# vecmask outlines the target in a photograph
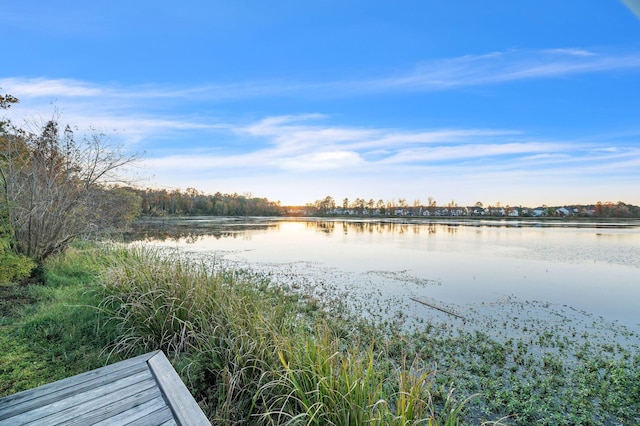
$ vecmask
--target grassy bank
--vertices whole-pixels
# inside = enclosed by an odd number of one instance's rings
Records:
[[[363,339],[363,323],[329,320],[317,306],[296,295],[289,294],[246,272],[225,270],[144,250],[74,248],[65,255],[50,262],[45,271],[46,283],[3,286],[1,344],[4,349],[0,358],[0,395],[6,395],[66,377],[153,349],[164,349],[214,424],[418,424],[455,424],[463,404],[454,399],[448,388],[435,389],[432,370],[413,365],[397,364],[386,356],[383,346]]]
[[[0,384],[0,397],[103,366],[106,360],[101,350],[115,338],[115,328],[102,327],[103,320],[96,307],[101,300],[100,287],[97,278],[103,266],[95,250],[77,247],[68,256],[60,257],[48,263],[44,277],[46,284],[31,282],[19,284],[0,284]]]
[[[621,329],[617,342],[597,338],[594,332],[575,335],[556,329],[540,329],[540,323],[516,322],[500,326],[517,328],[518,336],[500,339],[477,330],[455,330],[442,324],[426,324],[408,334],[390,323],[377,324],[352,316],[339,300],[331,299],[331,306],[273,285],[267,278],[242,270],[230,270],[217,265],[141,249],[76,247],[64,256],[50,262],[45,270],[46,285],[2,286],[0,345],[5,349],[0,356],[0,396],[92,369],[110,362],[155,349],[164,350],[214,424],[459,424],[474,424],[498,420],[505,424],[636,424],[640,422],[640,359],[637,334]]]

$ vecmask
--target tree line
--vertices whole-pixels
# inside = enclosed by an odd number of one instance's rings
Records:
[[[636,218],[640,217],[640,206],[637,206],[625,203],[621,201],[614,203],[610,201],[604,202],[599,201],[594,205],[592,207],[594,212],[593,216],[605,218]]]
[[[211,196],[193,188],[187,188],[184,192],[177,189],[169,191],[165,189],[147,189],[125,188],[140,198],[141,204],[140,214],[144,216],[178,216],[182,215],[191,216],[275,216],[285,214],[279,203],[263,198],[254,197],[250,194],[240,195],[236,193],[230,194],[224,194],[217,192]]]
[[[556,217],[563,216],[605,218],[640,218],[640,207],[620,201],[616,203],[609,201],[604,202],[599,201],[594,204],[563,206],[550,206],[544,205],[534,208],[530,207],[503,205],[500,201],[490,205],[484,205],[480,200],[471,206],[461,206],[453,200],[443,204],[438,204],[434,198],[429,196],[427,202],[423,203],[418,198],[409,204],[405,198],[392,199],[392,200],[356,198],[352,201],[348,198],[344,198],[340,204],[331,195],[307,204],[304,211],[308,214],[329,215],[362,215],[369,216],[378,215],[387,216],[391,215],[452,216],[460,215],[471,216],[516,216],[520,217],[535,216]]]

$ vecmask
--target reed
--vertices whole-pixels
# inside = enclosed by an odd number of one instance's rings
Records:
[[[280,365],[277,377],[261,389],[261,396],[268,400],[267,411],[263,417],[276,424],[341,425],[355,425],[379,423],[383,418],[386,407],[382,398],[384,380],[383,371],[376,369],[372,351],[362,353],[360,348],[353,344],[346,348],[341,348],[341,341],[330,333],[329,326],[325,324],[318,327],[314,336],[307,336],[303,342],[295,340],[284,342],[278,354]]]
[[[107,350],[120,354],[162,349],[179,365],[191,389],[215,423],[236,424],[306,424],[310,425],[413,424],[436,424],[439,413],[429,389],[430,383],[417,372],[394,366],[376,342],[368,341],[375,333],[368,334],[346,329],[344,321],[332,321],[312,310],[305,309],[306,300],[242,271],[224,269],[206,262],[199,262],[143,248],[117,252],[118,261],[102,276],[104,296],[100,308],[119,331],[119,337]],[[445,416],[457,418],[459,411],[453,411]]]

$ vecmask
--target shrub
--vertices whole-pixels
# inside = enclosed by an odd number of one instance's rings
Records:
[[[0,285],[22,280],[28,277],[36,265],[31,259],[25,256],[17,254],[12,250],[11,245],[10,235],[7,231],[7,225],[0,224]]]

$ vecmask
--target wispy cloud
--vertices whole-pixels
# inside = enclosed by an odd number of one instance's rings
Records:
[[[587,56],[591,57],[593,56],[597,56],[597,54],[591,51],[583,49],[575,48],[558,48],[554,49],[547,49],[545,52],[552,54],[556,54],[574,56],[583,56],[581,57]]]
[[[449,162],[459,160],[475,160],[491,158],[495,160],[501,157],[510,156],[512,162],[514,156],[519,156],[535,154],[541,155],[557,155],[558,151],[561,152],[566,151],[572,148],[571,146],[554,143],[538,143],[534,142],[526,143],[519,143],[505,142],[507,143],[447,145],[434,147],[411,149],[401,149],[394,155],[381,162],[385,164],[439,162]]]
[[[249,191],[277,199],[284,196],[299,203],[309,202],[329,194],[337,198],[371,195],[388,199],[395,197],[425,197],[430,194],[438,198],[454,196],[464,202],[500,200],[511,203],[550,202],[551,194],[564,193],[562,202],[571,202],[565,197],[576,197],[576,203],[593,201],[592,197],[616,197],[627,200],[623,195],[639,184],[637,171],[640,166],[640,150],[634,146],[611,144],[610,140],[537,140],[524,132],[496,129],[423,129],[363,128],[331,125],[331,117],[313,115],[275,116],[236,127],[230,126],[223,131],[243,135],[251,139],[246,151],[239,154],[220,147],[178,154],[150,156],[143,163],[147,169],[155,171],[160,186],[196,187],[206,191]],[[603,183],[612,181],[617,182],[615,189]],[[476,139],[487,139],[486,143],[479,143]],[[387,141],[383,150],[380,141]]]
[[[462,57],[430,61],[423,63],[410,72],[394,76],[371,80],[360,83],[359,90],[397,90],[404,89],[437,91],[467,86],[490,85],[521,80],[542,79],[578,74],[619,70],[640,69],[640,53],[636,52],[620,55],[601,53],[575,48],[562,49],[528,50],[515,49],[479,55],[466,55]]]
[[[320,151],[288,158],[283,158],[277,166],[285,170],[302,171],[337,170],[347,168],[355,168],[364,163],[363,159],[357,152],[349,151]]]
[[[56,79],[34,78],[29,79],[21,78],[5,78],[0,80],[0,86],[11,91],[16,96],[23,98],[39,98],[43,97],[47,98],[56,97],[66,98],[89,97],[97,97],[105,94],[105,88],[85,82],[71,79]]]
[[[531,136],[509,130],[493,129],[458,129],[410,130],[404,129],[343,127],[324,124],[331,118],[313,115],[270,117],[245,126],[229,127],[226,131],[234,133],[249,133],[253,141],[246,153],[238,154],[219,149],[198,151],[190,155],[177,154],[145,160],[149,167],[169,173],[195,173],[221,177],[229,172],[268,175],[289,172],[295,173],[291,179],[296,180],[323,172],[330,176],[353,177],[382,174],[393,179],[404,173],[430,174],[435,177],[442,173],[468,176],[472,179],[502,173],[518,173],[537,179],[542,175],[583,176],[587,173],[633,173],[640,159],[640,150],[634,147],[610,145],[608,141],[537,141]],[[490,142],[479,143],[477,139],[486,139]]]
[[[618,53],[601,52],[580,48],[516,49],[426,61],[412,68],[385,76],[372,75],[368,78],[315,81],[301,79],[241,81],[228,83],[212,83],[189,87],[153,85],[121,86],[117,84],[95,84],[71,79],[21,78],[0,78],[0,86],[19,97],[57,99],[97,97],[104,101],[114,100],[135,102],[156,101],[160,99],[195,99],[215,101],[276,96],[303,96],[341,97],[359,94],[411,90],[438,91],[468,86],[489,85],[532,79],[545,79],[570,75],[620,70],[640,69],[640,52]]]

